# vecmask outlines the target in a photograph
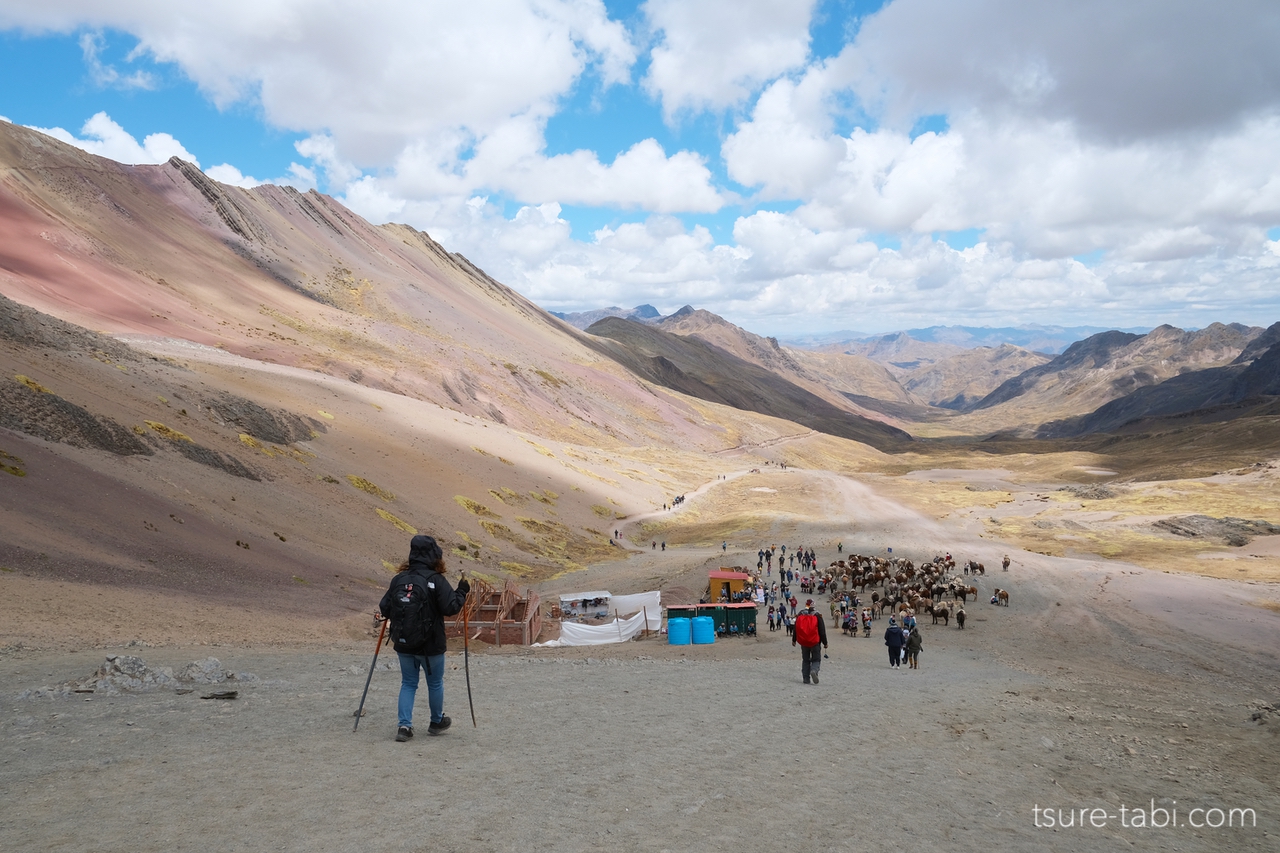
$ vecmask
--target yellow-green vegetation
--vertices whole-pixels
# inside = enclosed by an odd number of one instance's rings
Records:
[[[324,475],[317,478],[324,482],[332,484],[338,484],[340,481],[336,478],[330,475]]]
[[[382,518],[401,530],[412,535],[416,535],[419,531],[411,525],[392,514],[380,508],[375,508],[375,512]]]
[[[1014,498],[1013,494],[1007,490],[970,488],[963,483],[951,482],[933,482],[901,481],[896,484],[902,488],[893,490],[896,496],[903,490],[910,491],[909,502],[925,512],[943,515],[956,508],[974,506],[992,508],[1000,504],[1013,502]]]
[[[545,489],[541,492],[535,491],[530,491],[530,496],[534,499],[545,504],[553,506],[559,495],[549,489]]]
[[[143,422],[154,431],[165,438],[174,441],[182,441],[190,443],[194,443],[190,437],[181,432],[168,427],[161,423],[148,420]]]
[[[11,475],[21,477],[26,477],[26,471],[21,467],[23,463],[22,459],[0,450],[0,470]]]
[[[556,377],[546,371],[537,368],[534,373],[543,379],[546,383],[554,388],[559,388],[566,383],[563,382]]]
[[[163,404],[168,405],[169,401],[165,396],[161,395],[157,395],[157,399]]]
[[[516,464],[510,460],[506,459],[505,457],[499,456],[498,458],[500,462],[510,466],[514,466]]]
[[[379,487],[370,481],[362,477],[355,475],[347,475],[346,479],[355,487],[367,493],[380,498],[385,501],[390,502],[395,499],[395,495]]]
[[[14,379],[34,391],[46,394],[52,394],[52,391],[29,377],[21,374],[16,374]]]
[[[1218,478],[1207,480],[1175,480],[1152,483],[1132,483],[1037,493],[1043,498],[1032,501],[1023,514],[986,519],[987,534],[1032,551],[1053,555],[1095,556],[1133,563],[1150,569],[1180,571],[1216,577],[1273,581],[1280,581],[1280,559],[1266,556],[1252,557],[1249,544],[1233,547],[1213,538],[1176,536],[1150,526],[1151,519],[1196,515],[1223,518],[1230,517],[1278,522],[1274,479],[1235,481]]]
[[[776,515],[745,513],[735,513],[711,520],[688,523],[655,522],[642,524],[638,540],[663,539],[670,544],[693,545],[706,547],[719,545],[723,540],[738,541],[762,541],[769,538],[775,524],[780,518]]]
[[[559,523],[553,522],[548,522],[528,517],[517,517],[516,520],[527,530],[534,533],[546,534],[554,532]]]
[[[596,504],[591,507],[593,512],[599,517],[613,520],[614,519],[622,518],[623,516],[606,506]]]
[[[592,471],[570,463],[562,461],[561,464],[568,468],[577,472],[601,481],[607,484],[615,486],[619,486],[618,481],[609,478]]]
[[[618,557],[617,550],[604,535],[589,530],[586,535],[575,533],[559,522],[520,517],[517,521],[533,536],[531,540],[501,523],[483,519],[478,522],[490,536],[513,544],[518,550],[546,559],[556,567],[532,566],[516,562],[511,564],[520,568],[509,568],[506,562],[501,565],[509,571],[529,580],[544,580],[556,576],[556,569],[563,571],[575,571],[584,568],[583,564]]]
[[[138,435],[144,435],[147,433],[146,428],[140,425],[135,425],[131,427],[131,428],[134,433]]]
[[[502,561],[498,564],[507,572],[521,578],[527,578],[535,574],[535,570],[531,567],[522,563],[511,561]]]
[[[464,541],[466,545],[477,550],[481,548],[481,544],[473,539],[466,531],[459,530],[454,533]]]
[[[528,550],[523,546],[527,545],[524,539],[504,524],[486,519],[482,519],[479,523],[485,531],[495,538],[511,542],[519,547],[523,550]]]
[[[295,575],[291,577],[295,582],[306,585],[309,585],[309,581],[299,576]]]
[[[483,456],[492,457],[490,453],[477,446],[472,446],[471,449],[476,452]]]
[[[332,414],[322,410],[318,410],[318,414],[322,417],[328,420],[334,420],[335,416]]]
[[[472,499],[459,495],[455,495],[453,500],[469,512],[475,515],[486,518],[499,518],[500,516],[490,510],[484,505]]]
[[[534,441],[525,438],[526,443],[532,446],[538,453],[551,458],[555,458],[555,454],[548,448]]]
[[[509,505],[522,505],[526,503],[528,499],[519,493],[507,487],[502,487],[501,490],[491,489],[488,491],[495,499],[502,503]]]
[[[249,435],[243,433],[239,435],[239,441],[246,446],[255,449],[269,457],[287,456],[305,464],[308,458],[314,458],[316,454],[293,447],[282,447],[264,443]]]
[[[399,565],[383,559],[381,563],[385,570],[393,574],[399,573]]]
[[[509,362],[504,362],[503,366],[511,373],[514,375],[518,374],[519,370],[518,366]]]

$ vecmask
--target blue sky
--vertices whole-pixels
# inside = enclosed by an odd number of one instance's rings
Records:
[[[272,180],[330,193],[372,221],[404,221],[421,228],[550,309],[581,310],[608,304],[705,307],[760,333],[820,332],[848,328],[882,331],[941,323],[1202,326],[1215,320],[1270,324],[1280,315],[1280,82],[1280,9],[1263,1],[1207,10],[1188,0],[1136,0],[1122,9],[1094,0],[1072,4],[986,0],[648,0],[641,2],[489,0],[462,5],[435,0],[313,4],[300,0],[210,0],[199,5],[148,0],[51,0],[39,5],[0,0],[0,115],[115,159],[146,163],[184,155],[219,180],[244,186]]]

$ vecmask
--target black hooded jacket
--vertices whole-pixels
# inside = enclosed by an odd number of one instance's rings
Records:
[[[433,615],[433,629],[423,655],[442,655],[446,650],[444,617],[453,616],[461,611],[470,588],[468,581],[464,578],[459,581],[456,592],[442,574],[435,570],[442,558],[442,552],[434,538],[426,535],[417,535],[412,538],[408,569],[396,575],[380,602],[379,609],[384,617],[389,616],[392,591],[403,581],[414,575],[430,592],[428,603]]]

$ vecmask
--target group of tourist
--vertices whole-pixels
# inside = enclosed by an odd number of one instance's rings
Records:
[[[964,628],[964,601],[978,590],[950,573],[960,568],[949,552],[916,566],[911,560],[894,556],[870,557],[852,554],[834,561],[828,569],[821,571],[813,548],[770,545],[758,549],[755,577],[741,598],[767,605],[766,620],[770,632],[786,630],[793,643],[806,647],[802,675],[807,683],[817,683],[814,649],[812,628],[808,625],[797,640],[797,622],[812,622],[807,617],[816,613],[812,599],[807,599],[802,610],[799,599],[806,595],[827,594],[833,626],[838,625],[846,636],[872,637],[872,623],[884,610],[891,613],[883,638],[892,668],[918,669],[924,640],[915,615],[922,612],[946,623],[954,615],[960,628]],[[1006,603],[1008,593],[997,589],[991,603]],[[826,622],[817,614],[822,636],[821,645],[826,646]],[[771,577],[775,556],[779,572],[775,581]],[[862,600],[869,586],[880,589],[869,593],[869,601]],[[1010,558],[1004,556],[1001,567],[1007,572]],[[837,546],[837,554],[843,556],[843,542]],[[966,574],[976,573],[969,561]],[[954,596],[959,605],[943,598]]]

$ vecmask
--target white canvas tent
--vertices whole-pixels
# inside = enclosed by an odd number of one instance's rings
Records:
[[[561,638],[540,645],[547,646],[572,646],[595,645],[624,642],[633,638],[645,630],[657,631],[661,629],[661,615],[660,592],[654,591],[628,596],[611,597],[610,607],[616,606],[617,614],[630,613],[635,614],[625,618],[620,617],[605,625],[589,625],[572,622],[561,622]],[[573,599],[567,596],[561,596],[562,604]]]
[[[610,592],[602,590],[596,590],[559,595],[561,611],[565,617],[576,617],[580,616],[601,618],[605,618],[613,612],[612,597]]]

